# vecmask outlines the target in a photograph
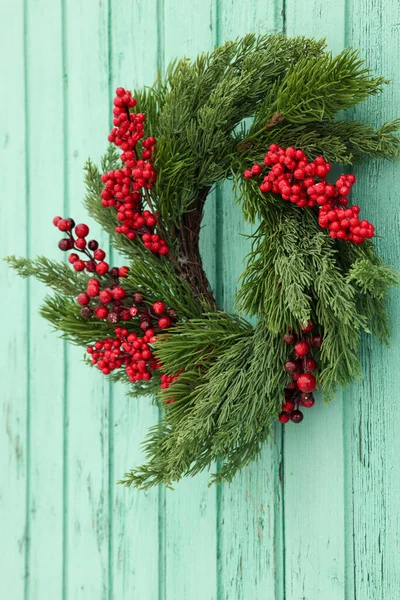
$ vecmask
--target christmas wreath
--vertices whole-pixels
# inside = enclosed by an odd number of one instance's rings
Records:
[[[161,483],[170,484],[218,463],[211,481],[231,480],[238,470],[256,458],[276,421],[300,423],[304,409],[313,406],[316,388],[329,400],[338,386],[347,384],[360,374],[358,351],[361,332],[373,333],[385,342],[388,337],[387,288],[396,283],[396,274],[376,255],[371,239],[375,234],[373,225],[361,218],[359,206],[350,206],[348,197],[356,179],[348,167],[366,157],[393,158],[399,154],[398,121],[384,123],[378,130],[365,123],[346,119],[343,111],[381,91],[386,80],[372,75],[354,50],[347,49],[334,58],[320,41],[276,35],[246,35],[192,61],[185,58],[170,65],[164,77],[160,75],[153,87],[130,92],[120,87],[116,91],[109,148],[98,169],[90,160],[86,165],[86,208],[108,234],[115,249],[126,258],[127,266],[110,266],[96,239],[88,240],[89,226],[56,216],[53,223],[64,234],[58,248],[69,253],[68,262],[10,257],[6,260],[21,276],[35,276],[56,292],[44,302],[40,313],[70,342],[88,347],[86,360],[114,381],[126,381],[133,396],[154,395],[163,409],[159,423],[152,427],[145,442],[147,463],[125,474],[123,483],[143,488]],[[257,225],[236,301],[238,314],[257,317],[255,325],[218,307],[204,271],[198,245],[204,205],[211,189],[232,177],[244,218]],[[331,165],[344,165],[347,174],[332,176]]]

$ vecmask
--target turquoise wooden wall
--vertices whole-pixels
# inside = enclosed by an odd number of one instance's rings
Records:
[[[159,416],[148,400],[133,401],[81,363],[82,351],[63,344],[36,313],[45,291],[36,281],[22,282],[2,264],[1,268],[2,312],[0,475],[0,596],[8,600],[259,600],[398,600],[400,596],[399,536],[400,532],[400,496],[399,323],[400,291],[392,294],[393,341],[389,350],[366,338],[361,346],[365,380],[339,393],[331,405],[314,407],[301,426],[278,427],[273,441],[265,449],[260,463],[244,470],[230,485],[207,489],[207,474],[179,484],[175,491],[136,492],[114,485],[124,471],[142,460],[140,445],[147,429]],[[51,218],[60,212],[84,221],[82,166],[88,155],[96,159],[105,151],[113,89],[118,85],[129,87],[151,83],[157,67],[182,54],[192,56],[227,39],[252,31],[325,36],[334,53],[351,44],[359,46],[373,69],[393,80],[385,95],[357,108],[357,116],[376,124],[400,115],[400,4],[393,0],[150,0],[1,0],[1,154],[0,255],[16,254],[59,256]],[[238,233],[248,231],[226,185],[209,200],[202,242],[208,272],[222,304],[230,308],[247,246]],[[398,196],[400,165],[375,162],[355,169],[359,178],[354,195],[384,238],[376,240],[383,257],[399,267],[400,219]]]

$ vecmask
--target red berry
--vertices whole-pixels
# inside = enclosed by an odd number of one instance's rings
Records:
[[[115,300],[122,300],[125,296],[126,293],[125,292],[124,288],[121,287],[117,287],[112,290],[112,295]]]
[[[99,275],[103,275],[108,272],[109,266],[106,262],[99,262],[96,266],[96,271]]]
[[[282,410],[286,412],[290,413],[294,410],[295,406],[295,402],[292,400],[287,399],[282,405]]]
[[[99,295],[99,299],[101,303],[106,304],[110,303],[113,298],[113,295],[110,290],[106,289],[106,290],[101,291]]]
[[[281,412],[278,416],[278,418],[279,422],[283,424],[287,423],[290,419],[290,415],[284,412]]]
[[[95,297],[97,296],[99,292],[99,288],[97,286],[93,285],[88,285],[87,290],[87,294],[91,297]]]
[[[62,220],[62,217],[58,216],[56,216],[55,218],[54,216],[52,223],[53,221],[53,225],[57,227],[60,220]]]
[[[295,353],[299,356],[303,357],[307,355],[309,353],[310,349],[310,348],[307,342],[304,341],[300,341],[296,343],[295,348]]]
[[[318,365],[316,360],[312,358],[307,358],[306,361],[306,370],[309,371],[314,371],[317,369]]]
[[[260,164],[254,164],[251,169],[252,174],[257,176],[261,174],[262,170],[262,168]]]
[[[87,236],[89,232],[89,227],[85,224],[77,224],[75,228],[75,233],[79,238],[83,238]]]
[[[80,293],[77,298],[78,303],[81,305],[86,305],[89,303],[90,299],[88,294],[86,293]]]
[[[162,329],[166,329],[170,327],[171,323],[170,319],[167,317],[162,317],[158,322],[158,326]]]
[[[302,329],[305,332],[311,332],[314,326],[313,322],[311,321],[307,322],[309,323],[303,324]]]
[[[316,381],[314,376],[308,373],[304,373],[302,374],[301,374],[297,381],[298,388],[303,392],[312,392],[315,390],[316,386]]]
[[[78,249],[83,250],[86,246],[86,240],[83,238],[77,238],[75,241],[75,245]]]
[[[73,263],[73,268],[77,271],[82,271],[85,269],[85,265],[84,261],[80,260],[78,260]]]
[[[153,309],[155,313],[155,314],[160,315],[164,314],[166,310],[166,307],[164,303],[160,301],[158,301],[153,304]]]
[[[95,260],[102,261],[103,261],[106,255],[106,254],[102,249],[98,249],[94,251],[94,256]]]
[[[129,268],[127,266],[123,266],[119,268],[118,273],[119,277],[126,278],[129,272]]]
[[[76,253],[71,253],[68,258],[68,260],[72,265],[77,259],[78,261],[79,257]]]
[[[70,221],[66,219],[60,219],[57,224],[58,229],[61,231],[70,231],[72,227]]]
[[[97,318],[101,319],[105,319],[108,316],[109,312],[108,308],[103,306],[101,306],[97,308],[95,312]]]

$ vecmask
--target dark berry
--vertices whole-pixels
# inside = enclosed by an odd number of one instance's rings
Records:
[[[112,312],[108,315],[107,319],[110,323],[115,324],[119,321],[119,317],[117,313],[113,312]]]
[[[322,336],[318,335],[316,335],[311,337],[310,342],[311,346],[319,348],[320,347],[321,347],[323,339]]]
[[[97,250],[99,245],[97,241],[95,240],[90,240],[88,243],[88,248],[92,251]]]
[[[74,241],[68,238],[63,238],[65,239],[61,239],[58,243],[58,246],[60,250],[65,251],[71,250],[74,246]]]
[[[297,361],[293,360],[288,360],[287,362],[286,360],[284,367],[286,372],[291,374],[295,373],[299,370],[299,366]]]
[[[142,293],[138,292],[133,294],[133,301],[137,304],[141,304],[144,300],[144,296]]]
[[[296,335],[293,333],[286,333],[283,338],[284,342],[290,345],[293,345],[296,341]]]
[[[300,423],[303,419],[303,413],[299,410],[295,410],[291,413],[290,418],[294,423]]]

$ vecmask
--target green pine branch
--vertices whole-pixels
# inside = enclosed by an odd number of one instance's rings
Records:
[[[39,256],[33,259],[21,257],[10,256],[4,259],[21,277],[25,278],[33,276],[40,281],[57,292],[70,296],[75,296],[85,289],[89,278],[86,274],[77,272],[71,269],[71,265],[61,262],[57,262],[49,259],[43,256]]]

